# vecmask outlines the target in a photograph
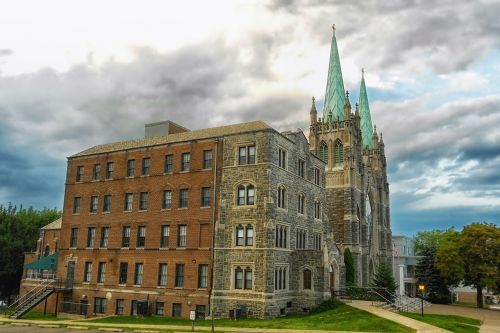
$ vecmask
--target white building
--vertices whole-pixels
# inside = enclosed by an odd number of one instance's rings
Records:
[[[405,236],[392,235],[393,247],[393,254],[394,258],[393,263],[393,271],[394,277],[399,286],[397,293],[400,295],[415,296],[417,293],[417,285],[416,287],[417,279],[415,273],[417,263],[421,256],[415,256],[413,239]]]

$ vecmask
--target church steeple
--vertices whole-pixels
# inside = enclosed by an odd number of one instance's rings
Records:
[[[360,89],[359,100],[359,104],[360,122],[362,138],[363,148],[372,149],[373,146],[372,141],[373,129],[370,112],[364,76],[364,69],[362,69],[362,76]]]
[[[332,37],[330,55],[328,75],[323,114],[323,122],[342,121],[344,120],[344,110],[345,93],[339,56],[335,32],[335,25],[333,25],[333,33]]]

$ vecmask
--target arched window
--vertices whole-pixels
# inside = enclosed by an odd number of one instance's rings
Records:
[[[320,159],[326,163],[328,163],[328,150],[327,146],[325,142],[321,142],[320,147],[320,152],[319,150],[320,158]]]
[[[319,219],[321,218],[321,204],[319,200],[316,200],[314,205],[315,209],[314,218]]]
[[[286,190],[284,187],[280,186],[278,189],[278,207],[281,208],[285,209],[286,207]]]
[[[303,289],[307,290],[311,290],[312,278],[312,274],[310,269],[304,269],[303,272]]]
[[[237,191],[237,205],[254,205],[255,193],[254,186],[250,184],[248,185],[239,185]]]
[[[239,266],[235,268],[234,273],[234,288],[237,289],[252,289],[253,279],[252,272],[252,268],[248,267],[247,266],[244,270]]]
[[[342,143],[338,140],[335,143],[334,151],[335,157],[334,166],[337,167],[341,167],[343,164],[343,147]]]
[[[49,245],[47,245],[44,250],[43,256],[45,257],[49,255],[50,253],[50,249]]]
[[[298,213],[300,214],[304,214],[304,206],[305,198],[303,194],[299,194],[298,197]]]

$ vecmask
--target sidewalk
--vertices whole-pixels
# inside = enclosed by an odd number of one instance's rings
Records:
[[[447,305],[434,304],[429,307],[425,308],[426,313],[449,315],[456,315],[468,317],[480,320],[482,321],[482,325],[480,327],[480,333],[500,333],[500,311],[496,310],[463,307]]]
[[[369,312],[375,315],[401,324],[417,330],[419,333],[423,332],[428,333],[445,333],[450,331],[416,320],[403,316],[388,310],[382,309],[372,305],[372,302],[368,301],[352,301],[349,305],[356,308]]]

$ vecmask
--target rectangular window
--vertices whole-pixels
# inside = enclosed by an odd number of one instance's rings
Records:
[[[251,164],[255,164],[255,147],[256,146],[252,145],[251,146],[247,146],[239,147],[238,154],[238,164],[241,165]]]
[[[175,287],[183,287],[184,285],[184,264],[176,264],[175,279]]]
[[[164,172],[167,173],[172,173],[173,171],[173,155],[171,154],[167,155],[165,155]]]
[[[131,314],[132,316],[136,316],[138,314],[137,307],[137,300],[132,300],[131,303]]]
[[[107,162],[106,169],[106,179],[111,179],[113,178],[114,170],[114,162]]]
[[[164,314],[164,302],[156,302],[155,307],[155,315],[163,316]]]
[[[244,244],[244,227],[240,225],[236,229],[236,245],[239,246],[243,246]]]
[[[196,319],[200,319],[204,320],[205,319],[206,309],[205,305],[196,305]]]
[[[124,206],[124,211],[131,212],[133,208],[133,193],[125,193]]]
[[[298,171],[297,169],[298,176],[304,178],[305,174],[304,172],[305,170],[305,161],[301,159],[298,159],[298,166],[297,164]]]
[[[116,302],[116,307],[115,314],[118,315],[123,315],[124,313],[124,299],[117,299]]]
[[[81,197],[75,197],[74,199],[73,212],[74,214],[78,214],[80,213],[81,203]]]
[[[172,317],[181,317],[182,315],[182,307],[180,303],[173,303],[172,306]]]
[[[131,159],[127,161],[127,177],[134,177],[135,173],[135,159]]]
[[[150,158],[143,158],[142,161],[142,168],[141,173],[144,177],[144,175],[149,175],[150,171]]]
[[[163,192],[163,199],[162,208],[165,209],[170,209],[172,204],[172,191],[170,190],[166,190],[164,191]]]
[[[106,298],[102,298],[96,297],[94,300],[94,313],[99,314],[104,314],[105,312]]]
[[[108,227],[102,227],[101,230],[101,235],[100,246],[101,248],[105,248],[108,247],[108,243],[110,228]]]
[[[135,285],[142,285],[143,281],[143,263],[136,263],[135,265],[134,284]]]
[[[84,269],[83,283],[84,282],[89,282],[91,281],[92,269],[92,262],[85,262]]]
[[[198,268],[198,288],[207,288],[208,284],[208,264],[200,264]]]
[[[280,248],[287,248],[288,246],[288,227],[286,226],[281,225],[277,225],[275,229],[275,247]]]
[[[275,277],[274,282],[275,286],[274,290],[284,290],[288,289],[287,283],[288,279],[287,275],[288,271],[287,267],[275,267]]]
[[[318,168],[314,168],[314,182],[316,185],[320,185],[320,170]]]
[[[92,179],[95,180],[99,180],[100,178],[100,164],[96,163],[98,164],[94,164],[93,168]]]
[[[279,154],[279,167],[286,169],[287,162],[286,151],[280,148],[278,152]]]
[[[188,189],[181,189],[179,192],[179,208],[187,208],[188,206]]]
[[[158,276],[158,286],[166,286],[167,284],[167,264],[163,263],[161,263],[160,265],[159,263]]]
[[[137,235],[137,247],[143,247],[145,246],[146,230],[146,226],[138,226]]]
[[[208,169],[212,168],[212,150],[205,150],[203,153],[203,169]]]
[[[130,226],[124,226],[122,230],[122,243],[121,247],[125,247],[125,248],[130,246],[130,236],[131,230]]]
[[[71,228],[70,243],[70,247],[73,248],[77,247],[78,232],[78,228]]]
[[[315,209],[314,218],[319,219],[321,218],[321,205],[319,201],[315,201],[315,206],[314,204]]]
[[[248,246],[253,246],[253,242],[254,234],[253,226],[249,225],[247,225],[247,226],[245,229],[246,234],[245,235],[245,245]]]
[[[201,191],[201,207],[209,207],[210,205],[210,187],[203,187]]]
[[[321,248],[322,242],[322,238],[321,233],[314,233],[314,249],[320,250]]]
[[[169,225],[163,225],[161,228],[161,232],[160,247],[168,247],[169,245],[170,227]]]
[[[110,195],[104,195],[104,201],[103,208],[103,212],[110,212],[111,208],[111,200],[112,196]]]
[[[127,283],[128,269],[128,263],[124,262],[121,262],[120,264],[119,277],[119,284],[125,284]]]
[[[98,196],[91,196],[90,201],[90,213],[97,213],[98,209]]]
[[[76,182],[83,182],[84,178],[84,166],[77,166],[76,178]]]
[[[184,153],[182,154],[181,167],[181,171],[189,171],[190,167],[190,153]]]
[[[100,283],[104,283],[105,281],[106,263],[104,262],[99,262],[98,267],[98,271],[97,282]]]
[[[307,234],[306,230],[302,229],[297,229],[296,232],[296,249],[303,249],[307,248]]]
[[[139,210],[147,210],[148,206],[148,192],[140,192],[140,203]]]
[[[180,247],[186,247],[187,228],[187,225],[180,225],[179,224],[178,229],[177,246]]]
[[[95,240],[96,228],[94,227],[90,227],[88,228],[87,239],[87,247],[90,248],[94,247]]]
[[[244,269],[239,266],[235,268],[234,273],[234,288],[237,289],[252,289],[253,278],[252,275],[252,270],[249,266]]]

